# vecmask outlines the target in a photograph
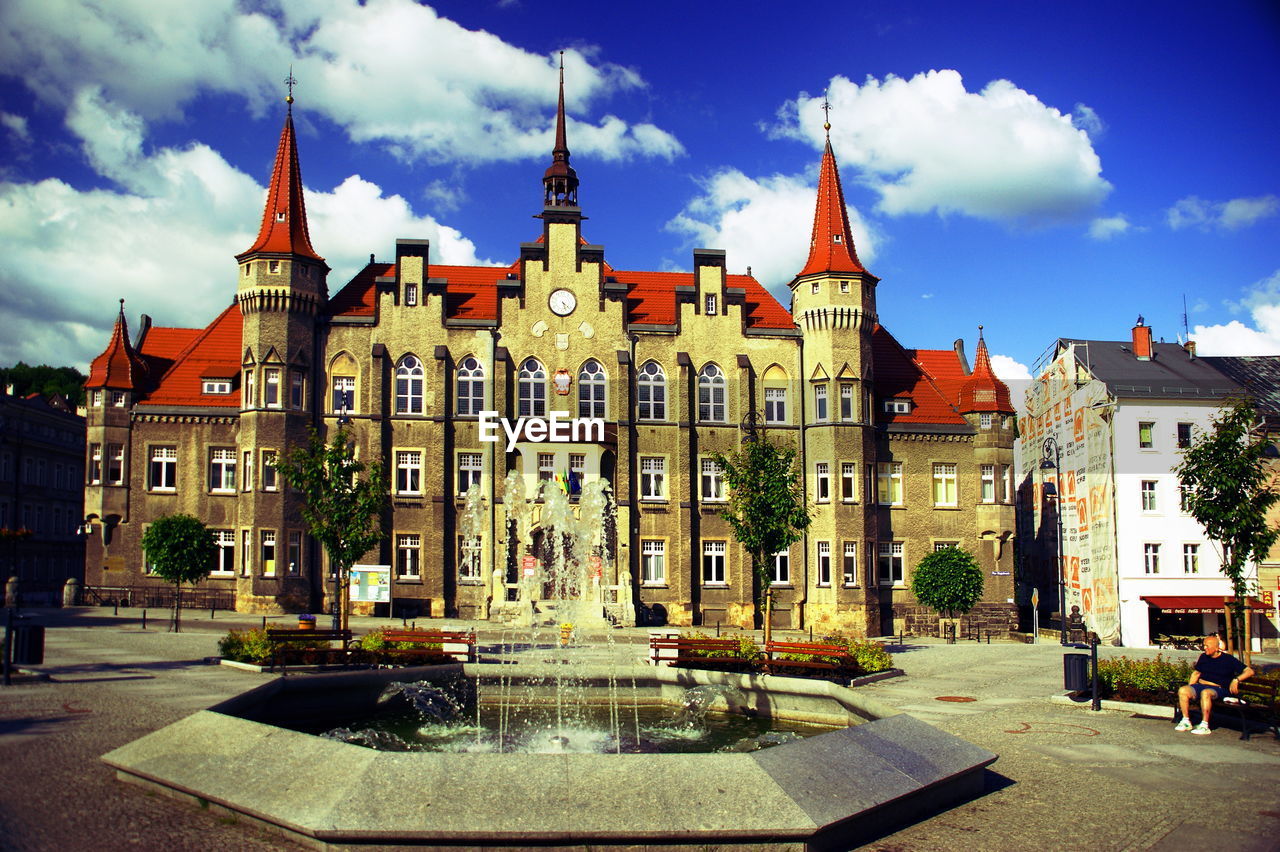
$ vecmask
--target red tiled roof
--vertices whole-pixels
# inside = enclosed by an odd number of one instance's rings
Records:
[[[814,222],[812,232],[810,254],[800,276],[824,272],[839,272],[862,273],[867,271],[858,260],[849,223],[847,209],[832,148],[828,138],[821,162]]]
[[[958,407],[961,412],[995,412],[1013,414],[1014,410],[1008,388],[1003,382],[996,377],[991,367],[988,351],[980,330],[973,372],[965,381],[957,397]]]
[[[301,176],[291,111],[286,117],[279,142],[259,234],[255,242],[249,249],[237,256],[238,259],[256,252],[295,254],[323,261],[310,243]]]
[[[872,347],[875,392],[878,398],[910,398],[912,410],[906,414],[891,414],[877,408],[876,417],[881,422],[916,424],[963,425],[968,422],[960,415],[943,389],[942,385],[954,383],[954,375],[960,368],[956,354],[945,350],[914,351],[905,349],[883,326],[877,325],[872,334]],[[945,362],[947,354],[956,363],[953,368]],[[933,369],[943,375],[940,381],[934,378]]]
[[[201,333],[202,329],[194,328],[160,327],[153,327],[148,329],[141,342],[140,351],[142,355],[171,360],[180,353]]]
[[[129,341],[127,325],[121,300],[120,312],[115,323],[112,336],[106,348],[91,364],[85,387],[108,388],[133,390],[140,389],[144,384],[147,371],[145,363],[140,359]]]
[[[206,328],[197,332],[185,348],[174,356],[172,365],[159,380],[155,389],[138,404],[143,405],[222,407],[240,409],[239,394],[211,395],[202,394],[201,378],[205,376],[235,376],[239,371],[241,359],[241,345],[242,317],[238,305],[232,304],[226,309]]]
[[[679,272],[617,271],[613,274],[619,281],[628,285],[627,302],[629,323],[671,325],[677,322],[676,287],[680,285],[693,286],[695,282],[693,273]],[[745,290],[746,328],[783,329],[795,328],[789,312],[751,275],[726,275],[726,287]]]

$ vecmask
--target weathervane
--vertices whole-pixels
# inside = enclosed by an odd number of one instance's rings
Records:
[[[829,120],[829,113],[831,106],[825,95],[824,96],[824,100],[822,106],[824,113],[824,129],[829,137],[831,127]]]
[[[288,88],[288,93],[286,99],[286,103],[290,105],[290,109],[293,102],[292,90],[297,81],[292,74],[292,65],[290,65],[289,73],[287,77],[284,81]]]

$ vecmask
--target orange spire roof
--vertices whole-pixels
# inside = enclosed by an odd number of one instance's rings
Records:
[[[958,400],[958,410],[964,413],[973,412],[989,412],[1014,413],[1008,387],[994,375],[980,325],[974,368],[961,387]]]
[[[303,193],[303,188],[290,106],[280,138],[259,235],[251,248],[236,256],[240,259],[257,252],[291,254],[323,261],[310,243]]]
[[[857,258],[835,157],[828,137],[821,163],[810,253],[807,261],[799,276],[827,272],[865,273],[866,271]]]
[[[91,364],[86,386],[94,388],[107,388],[131,390],[139,389],[146,371],[144,363],[134,350],[129,340],[127,324],[123,308],[124,300],[120,299],[120,309],[108,347]]]
[[[553,161],[544,174],[544,206],[576,207],[577,203],[578,178],[575,171],[570,164],[570,152],[567,146],[564,92],[563,50],[561,54],[559,76],[559,93],[556,123],[556,137],[552,153]]]

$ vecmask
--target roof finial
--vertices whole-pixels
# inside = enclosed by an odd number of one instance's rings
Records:
[[[823,127],[829,141],[829,134],[831,127],[829,120],[829,111],[831,106],[825,94],[824,95],[824,100],[822,104],[822,108],[824,112],[824,123]]]
[[[983,337],[983,325],[979,324],[978,328],[979,334],[980,341]]]
[[[297,81],[292,74],[292,65],[290,65],[288,77],[284,81],[288,89],[288,93],[286,98],[286,102],[289,106],[289,110],[291,113],[291,106],[294,100],[292,94],[293,88]]]
[[[120,312],[122,316],[124,312],[124,309],[123,311],[125,300],[123,297],[119,299],[120,307]]]

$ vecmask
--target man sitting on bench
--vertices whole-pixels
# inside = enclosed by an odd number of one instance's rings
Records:
[[[1175,731],[1181,732],[1189,730],[1198,735],[1210,735],[1210,718],[1214,700],[1238,694],[1240,683],[1253,675],[1254,671],[1233,656],[1222,651],[1220,637],[1210,634],[1203,639],[1203,652],[1195,663],[1188,685],[1180,687],[1178,695],[1182,718],[1175,727]],[[1201,723],[1193,728],[1189,719],[1190,703],[1193,697],[1198,701],[1202,715]]]

